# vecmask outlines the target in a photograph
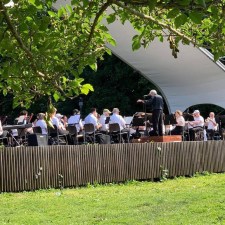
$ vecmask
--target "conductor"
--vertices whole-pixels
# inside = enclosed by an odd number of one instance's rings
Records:
[[[158,95],[156,90],[151,90],[148,95],[150,96],[150,98],[146,100],[138,99],[137,102],[145,104],[148,106],[152,107],[152,116],[153,130],[148,133],[152,136],[162,136],[163,134],[163,108],[164,104],[163,99],[161,95]]]

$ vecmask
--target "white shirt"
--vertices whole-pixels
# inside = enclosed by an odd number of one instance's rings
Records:
[[[56,117],[54,116],[55,117],[51,118],[52,123],[54,126],[55,124],[58,129],[62,129],[65,130],[65,128],[61,121]]]
[[[112,113],[114,114],[110,116],[110,123],[118,123],[120,127],[120,130],[124,129],[126,127],[126,123],[122,116],[115,113]]]
[[[204,118],[201,116],[197,117],[194,117],[195,122],[196,121],[200,121],[199,122],[198,124],[194,124],[193,128],[194,127],[198,127],[199,126],[203,127],[204,125]]]
[[[207,125],[207,129],[216,130],[217,129],[217,125],[218,124],[214,125],[216,123],[215,118],[210,118],[210,120],[208,120]],[[210,121],[211,120],[213,121]]]
[[[89,115],[85,117],[85,121],[84,119],[85,124],[89,124],[89,123],[93,124],[95,128],[97,127],[98,123],[98,121],[96,117],[91,113]]]
[[[46,135],[47,133],[47,126],[46,122],[42,119],[39,119],[36,123],[36,127],[37,126],[41,127],[42,130],[42,134]]]
[[[180,117],[176,117],[177,126],[185,126],[185,121],[183,116],[178,116]]]
[[[107,117],[103,114],[103,116],[102,114],[99,120],[100,124],[102,124],[102,127],[99,129],[102,131],[108,131],[109,129],[109,124],[105,124],[105,121]]]
[[[74,124],[75,124],[77,131],[78,133],[82,128],[83,130],[83,125],[81,119],[80,120],[80,116],[81,115],[78,114],[70,116],[69,120],[68,118],[68,123],[69,125]]]

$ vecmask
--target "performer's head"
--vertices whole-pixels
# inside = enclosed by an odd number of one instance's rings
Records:
[[[120,112],[118,108],[113,108],[113,111],[111,111],[115,114],[119,114],[119,112]]]
[[[195,110],[193,113],[194,118],[195,117],[199,117],[200,115],[200,111],[199,110]]]
[[[155,90],[151,90],[149,93],[149,95],[153,96],[157,95],[157,91]]]
[[[182,111],[180,110],[176,110],[175,112],[175,116],[177,116],[178,117],[183,115]]]

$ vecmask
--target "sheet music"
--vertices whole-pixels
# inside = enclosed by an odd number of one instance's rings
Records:
[[[130,125],[133,119],[133,116],[127,116],[129,117],[124,117],[124,119],[126,123],[126,125]]]

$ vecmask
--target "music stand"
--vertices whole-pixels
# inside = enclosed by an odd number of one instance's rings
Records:
[[[194,121],[194,118],[192,114],[184,114],[184,117],[185,121]]]
[[[177,123],[175,118],[174,114],[167,114],[169,115],[165,115],[164,124],[165,125],[169,125],[176,124]]]
[[[105,124],[109,124],[110,118],[111,117],[106,117],[105,122]]]
[[[145,126],[145,118],[134,117],[132,122],[132,126]]]

